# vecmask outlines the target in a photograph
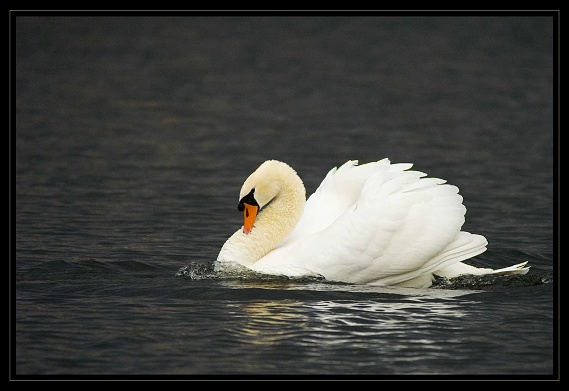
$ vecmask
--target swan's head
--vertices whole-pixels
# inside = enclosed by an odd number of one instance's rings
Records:
[[[274,160],[269,160],[260,165],[246,180],[243,185],[240,192],[240,200],[238,206],[238,210],[244,212],[244,224],[243,233],[249,234],[260,210],[272,202],[279,194],[284,186],[298,180],[304,190],[302,182],[293,169],[285,163]]]

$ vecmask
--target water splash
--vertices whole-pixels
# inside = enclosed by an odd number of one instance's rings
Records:
[[[187,277],[193,280],[208,279],[234,279],[258,281],[294,281],[298,282],[309,281],[322,281],[326,279],[322,276],[309,275],[295,276],[294,277],[281,274],[269,274],[257,272],[238,263],[234,262],[217,262],[210,264],[196,263],[194,262],[189,265],[181,267],[174,276],[181,277]]]
[[[190,265],[184,266],[177,271],[175,275],[177,277],[186,277],[195,280],[207,279],[218,278],[215,272],[212,264],[208,264],[198,263],[192,262]]]
[[[322,276],[309,275],[293,277],[287,275],[259,273],[235,262],[213,263],[203,263],[193,262],[188,265],[181,267],[174,276],[187,278],[194,280],[212,279],[227,280],[245,280],[255,282],[313,282],[317,281],[324,283],[335,284],[334,282],[328,281]],[[433,285],[428,289],[459,290],[485,290],[509,286],[532,286],[553,283],[553,276],[551,272],[539,271],[533,271],[524,275],[499,275],[495,274],[481,275],[463,275],[450,279],[436,276]]]
[[[536,285],[549,284],[553,283],[553,273],[543,272],[530,273],[523,275],[500,275],[496,274],[478,275],[463,275],[450,279],[436,276],[432,286],[435,289],[489,289],[508,286],[532,286]]]

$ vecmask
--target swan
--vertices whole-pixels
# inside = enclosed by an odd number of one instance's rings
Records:
[[[484,236],[461,231],[466,210],[458,188],[442,179],[427,177],[425,173],[411,170],[412,163],[392,164],[388,158],[360,165],[357,160],[351,160],[339,167],[332,168],[314,193],[307,199],[303,182],[294,169],[284,162],[273,160],[264,161],[245,181],[239,195],[238,210],[243,212],[244,225],[226,240],[214,264],[215,270],[221,270],[229,265],[240,265],[259,273],[293,277],[318,276],[327,280],[347,283],[424,288],[431,286],[435,276],[451,278],[464,274],[525,274],[529,269],[525,262],[501,269],[479,268],[461,262],[485,251],[488,243]]]

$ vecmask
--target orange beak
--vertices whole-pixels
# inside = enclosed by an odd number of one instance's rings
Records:
[[[247,203],[244,203],[244,208],[243,212],[244,216],[244,221],[243,230],[244,234],[248,235],[251,231],[253,227],[259,208],[258,206],[251,205]]]

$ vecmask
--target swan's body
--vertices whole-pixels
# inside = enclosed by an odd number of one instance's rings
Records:
[[[427,174],[408,170],[412,164],[391,164],[387,158],[377,162],[358,166],[356,161],[349,161],[338,169],[332,169],[312,196],[306,201],[304,185],[294,170],[284,163],[272,160],[264,162],[245,182],[240,193],[239,209],[244,211],[244,227],[236,232],[226,241],[217,258],[216,267],[229,262],[236,262],[258,272],[291,276],[322,275],[328,280],[359,284],[396,285],[411,287],[429,287],[435,275],[450,278],[463,274],[525,274],[528,270],[525,263],[498,270],[474,267],[460,262],[486,251],[487,240],[482,236],[461,231],[466,210],[456,187],[436,178],[424,178]]]

